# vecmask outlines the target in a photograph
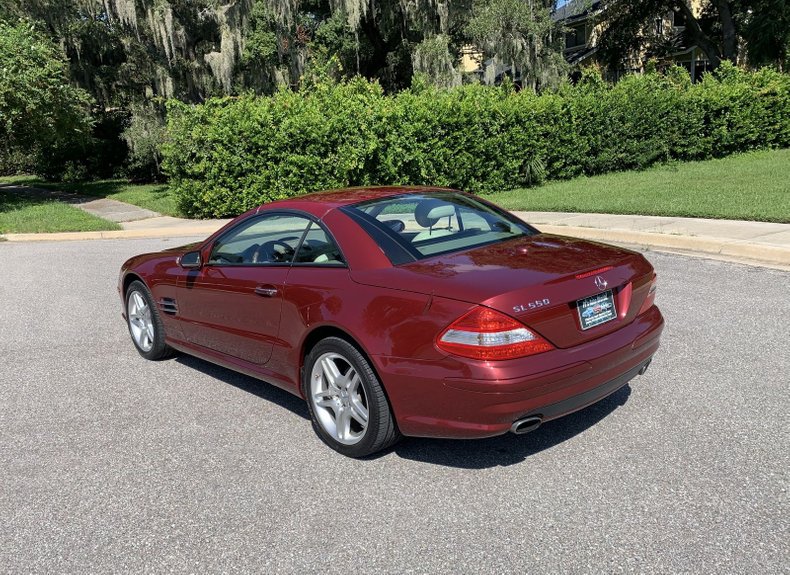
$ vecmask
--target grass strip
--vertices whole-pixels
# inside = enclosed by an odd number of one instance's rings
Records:
[[[510,210],[626,214],[748,220],[790,223],[790,149],[746,153],[709,161],[664,164],[642,171],[621,172],[557,182],[550,182],[538,187],[508,191],[487,195],[488,199]]]
[[[75,232],[82,231],[101,231],[118,230],[122,227],[114,222],[108,221],[83,211],[70,205],[51,199],[37,198],[31,195],[8,192],[0,188],[0,234],[15,233]]]
[[[58,190],[77,194],[82,196],[107,198],[138,206],[166,215],[177,217],[183,217],[177,207],[176,199],[166,184],[138,184],[119,179],[103,180],[83,182],[48,182],[33,176],[11,176],[13,177],[0,178],[0,182],[10,183],[52,190]]]

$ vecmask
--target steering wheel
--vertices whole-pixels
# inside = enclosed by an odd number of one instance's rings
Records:
[[[293,256],[294,250],[290,245],[281,240],[273,240],[263,243],[255,254],[254,261],[259,262],[261,261],[260,256],[262,255],[266,258],[262,261],[281,262],[285,262],[288,258]]]

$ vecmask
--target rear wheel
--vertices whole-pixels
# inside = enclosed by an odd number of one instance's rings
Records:
[[[162,359],[171,356],[174,350],[165,344],[165,334],[163,325],[148,288],[140,281],[136,280],[130,284],[126,294],[126,312],[128,328],[133,342],[140,355],[149,360]]]
[[[362,457],[384,449],[401,439],[386,396],[378,379],[367,360],[356,347],[341,338],[329,337],[319,342],[306,357],[303,380],[303,391],[307,400],[314,429],[323,441],[338,452],[351,457]]]

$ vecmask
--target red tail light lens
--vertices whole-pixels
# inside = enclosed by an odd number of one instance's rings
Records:
[[[499,312],[483,307],[477,307],[454,322],[439,335],[436,345],[442,350],[455,355],[482,360],[504,360],[528,356],[554,349],[554,346],[519,322]]]
[[[655,300],[656,288],[657,288],[656,283],[657,277],[654,275],[651,281],[648,293],[638,313],[640,315],[645,312],[649,310],[654,304]]]

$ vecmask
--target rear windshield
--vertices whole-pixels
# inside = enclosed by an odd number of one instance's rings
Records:
[[[369,201],[344,207],[343,211],[355,219],[382,248],[394,264],[405,263],[445,253],[465,250],[536,233],[536,231],[506,212],[486,205],[469,196],[453,192],[434,192],[423,194],[406,194]]]

